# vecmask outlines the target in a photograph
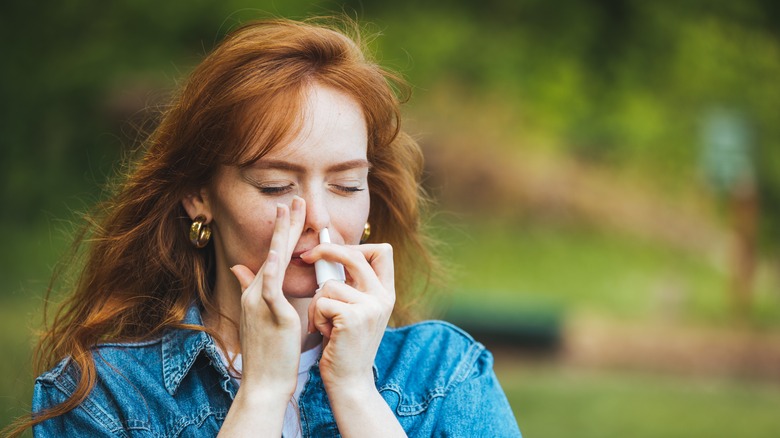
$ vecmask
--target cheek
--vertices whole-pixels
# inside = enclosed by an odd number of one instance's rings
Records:
[[[243,215],[241,223],[237,228],[238,239],[241,239],[242,246],[246,246],[257,249],[259,247],[265,248],[269,246],[273,232],[275,223],[275,207],[271,213],[266,212],[265,209],[255,209],[255,214],[250,213],[252,208],[247,205],[247,212]]]
[[[214,220],[218,223],[219,234],[217,238],[221,238],[226,262],[231,265],[240,263],[256,270],[266,256],[273,232],[275,220],[276,203],[269,208],[265,203],[249,201],[242,203],[235,203],[230,206],[226,205],[215,212]]]
[[[364,226],[367,220],[370,206],[370,199],[367,195],[358,199],[354,199],[346,203],[333,214],[330,221],[337,227],[346,244],[358,244],[363,233]]]

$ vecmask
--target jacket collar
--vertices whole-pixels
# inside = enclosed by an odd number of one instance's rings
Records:
[[[164,385],[169,394],[174,395],[182,381],[193,365],[200,354],[204,351],[212,365],[222,375],[222,388],[234,397],[237,390],[233,384],[228,371],[219,355],[216,344],[209,335],[202,331],[179,329],[170,329],[164,335],[162,341],[162,361]],[[192,304],[188,309],[182,322],[184,324],[203,326],[200,310],[198,304]],[[375,363],[372,368],[375,385],[378,383],[378,370]],[[318,360],[314,368],[318,368]]]
[[[198,356],[203,352],[208,356],[212,364],[223,376],[223,386],[227,390],[227,385],[230,378],[227,370],[220,359],[215,344],[209,335],[202,331],[181,329],[170,329],[164,335],[162,341],[162,368],[165,387],[169,394],[174,395],[180,384],[195,362]],[[188,309],[182,322],[184,324],[203,326],[200,310],[197,304],[193,304]]]

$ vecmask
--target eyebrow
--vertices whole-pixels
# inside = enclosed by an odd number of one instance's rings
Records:
[[[249,167],[262,170],[265,169],[272,169],[289,171],[299,173],[305,173],[306,169],[302,166],[288,161],[268,159],[260,159]],[[358,168],[371,168],[371,164],[366,159],[355,159],[334,164],[326,168],[326,172],[338,172]]]

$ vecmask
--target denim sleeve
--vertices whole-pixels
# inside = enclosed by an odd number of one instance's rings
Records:
[[[106,436],[114,434],[93,418],[83,407],[80,406],[64,414],[50,419],[38,424],[33,427],[33,433],[34,437]],[[34,415],[59,404],[65,401],[70,396],[53,382],[43,382],[39,380],[35,385],[32,404],[32,410]]]
[[[504,393],[493,370],[493,358],[489,351],[483,350],[473,367],[471,373],[444,398],[438,420],[432,435],[439,437],[458,437],[479,436],[502,437],[521,437],[516,419]]]

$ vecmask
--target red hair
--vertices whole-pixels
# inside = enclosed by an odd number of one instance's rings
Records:
[[[68,356],[82,373],[75,393],[65,402],[26,420],[11,433],[17,434],[28,427],[72,410],[85,399],[97,380],[91,348],[104,341],[136,341],[158,337],[166,329],[179,327],[188,307],[195,302],[216,313],[212,300],[214,253],[212,244],[198,250],[186,238],[190,221],[180,201],[208,183],[220,165],[248,165],[293,134],[306,87],[314,83],[335,88],[356,100],[362,108],[369,133],[367,157],[373,167],[369,173],[371,240],[393,244],[397,271],[403,273],[396,281],[398,299],[393,320],[398,323],[409,319],[410,288],[422,272],[426,280],[436,264],[420,231],[420,215],[426,199],[419,186],[423,159],[419,146],[400,129],[399,99],[393,88],[403,82],[367,58],[358,38],[350,38],[337,28],[306,22],[272,20],[248,24],[229,34],[193,72],[164,114],[159,125],[142,146],[140,158],[131,162],[109,199],[99,204],[74,243],[74,255],[85,249],[83,264],[67,259],[65,265],[80,270],[74,288],[61,304],[54,319],[39,341],[35,367],[38,374]],[[250,145],[262,144],[260,152],[250,152]],[[184,327],[210,332],[204,327]]]

